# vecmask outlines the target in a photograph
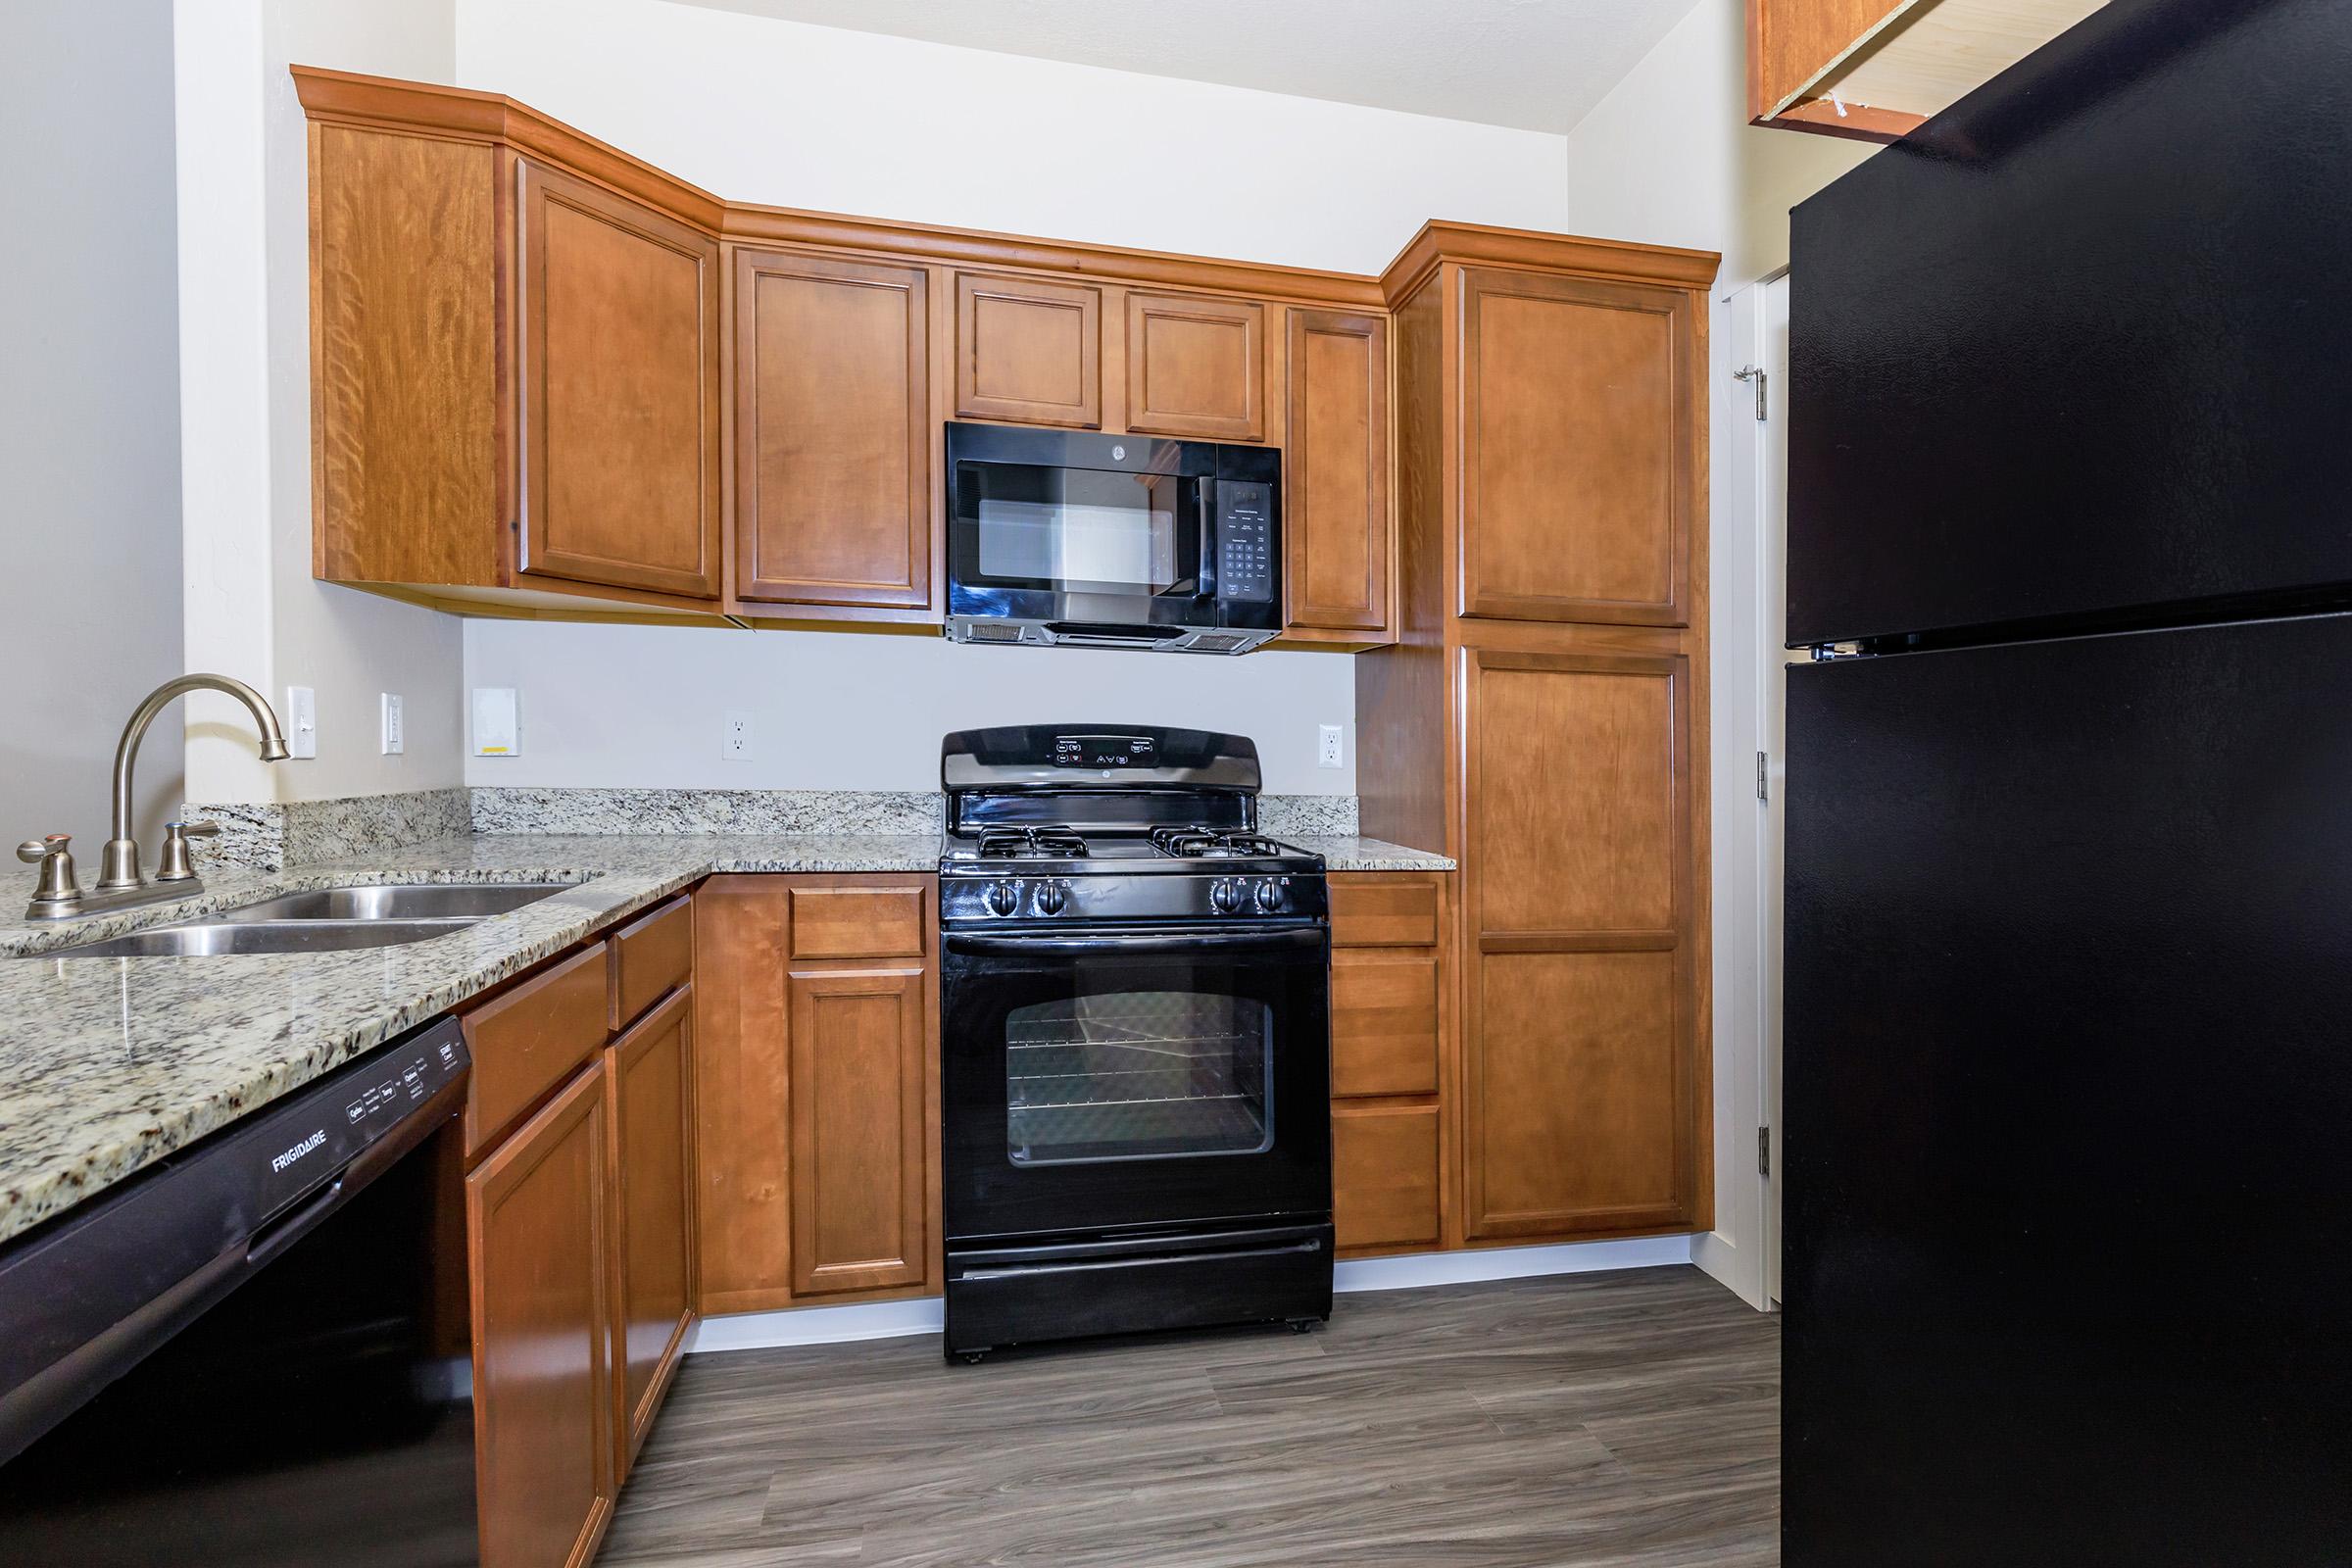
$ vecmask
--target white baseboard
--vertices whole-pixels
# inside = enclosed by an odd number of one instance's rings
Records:
[[[1342,1293],[1383,1291],[1597,1271],[1689,1264],[1691,1257],[1690,1236],[1672,1236],[1633,1240],[1446,1251],[1340,1261],[1335,1270],[1335,1291]]]
[[[1338,1262],[1334,1290],[1346,1294],[1609,1270],[1687,1264],[1691,1260],[1690,1237],[1678,1237],[1411,1254]],[[837,1306],[816,1306],[708,1317],[699,1322],[685,1349],[690,1353],[819,1345],[940,1333],[944,1324],[942,1300],[937,1297]]]

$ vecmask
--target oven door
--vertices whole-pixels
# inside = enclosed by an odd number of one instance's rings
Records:
[[[1127,1227],[1329,1212],[1329,939],[1323,927],[1185,927],[947,934],[943,944],[944,1207],[948,1240],[1087,1234]]]

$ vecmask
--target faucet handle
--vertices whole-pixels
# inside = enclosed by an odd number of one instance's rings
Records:
[[[220,831],[220,823],[212,821],[182,822],[166,823],[166,838],[159,857],[159,865],[154,878],[156,882],[173,882],[194,879],[195,875],[189,852],[188,839],[196,837],[216,837]]]
[[[18,846],[17,855],[20,860],[40,865],[39,881],[30,906],[36,913],[46,906],[77,904],[80,896],[74,859],[70,851],[71,834],[52,834],[23,842]]]

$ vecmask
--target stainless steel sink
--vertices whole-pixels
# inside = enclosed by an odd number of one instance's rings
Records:
[[[449,884],[406,884],[334,888],[286,894],[266,901],[221,911],[206,918],[231,923],[338,920],[404,921],[458,918],[471,920],[509,912],[547,898],[570,885],[564,883],[457,883]]]
[[[313,953],[378,948],[417,942],[468,928],[478,921],[468,918],[391,920],[235,920],[208,919],[154,927],[104,940],[34,954],[29,956],[90,958]]]
[[[402,884],[336,888],[294,893],[186,920],[160,925],[115,937],[29,955],[35,957],[124,957],[313,953],[380,948],[418,942],[454,932],[555,895],[572,883],[512,883]]]

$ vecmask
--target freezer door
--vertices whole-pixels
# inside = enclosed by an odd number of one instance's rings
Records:
[[[1796,667],[1789,677],[1786,980],[1785,1562],[1791,1568],[1898,1568],[1927,1564],[2263,1568],[2344,1563],[2352,1546],[2352,1256],[2343,1232],[2352,1207],[2352,615],[2011,645]]]
[[[2108,7],[1905,140],[1882,151],[1796,209],[1792,223],[1788,626],[1790,646],[2279,593],[2352,583],[2352,8],[2337,0],[2164,0]]]

